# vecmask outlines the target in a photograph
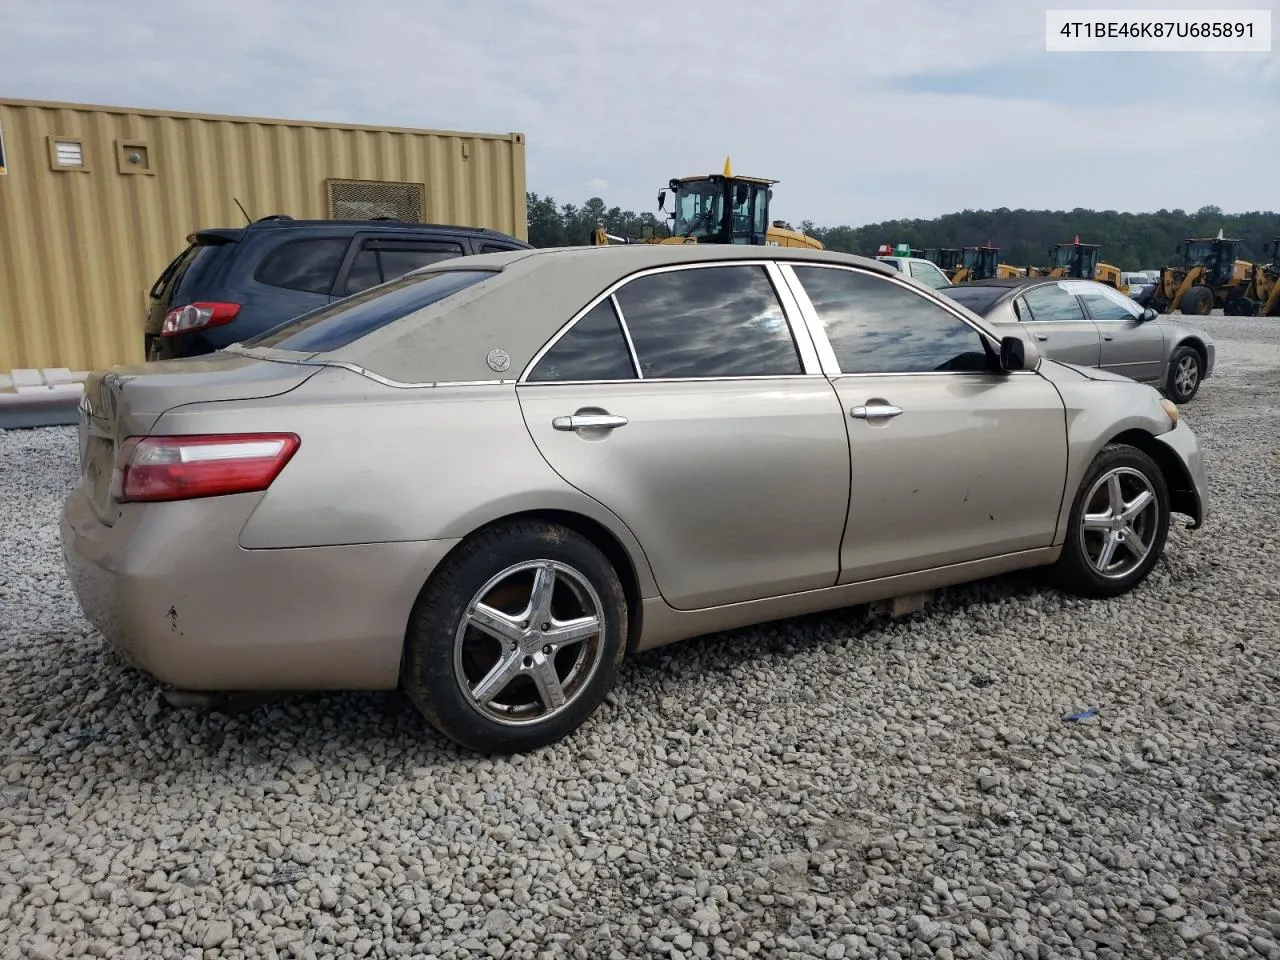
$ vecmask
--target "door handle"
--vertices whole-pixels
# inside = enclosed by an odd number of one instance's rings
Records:
[[[1048,340],[1050,338],[1046,335],[1036,334],[1035,336],[1036,340],[1043,342]]]
[[[869,420],[886,419],[898,416],[904,412],[902,408],[891,404],[883,403],[874,403],[863,406],[854,406],[850,411],[850,416],[857,419],[865,419]]]
[[[1102,338],[1107,342],[1112,342],[1114,338],[1114,337],[1110,335],[1106,335]]]
[[[576,415],[555,417],[552,422],[553,428],[560,431],[574,431],[582,429],[612,429],[626,425],[629,421],[625,416],[602,414],[574,414]]]

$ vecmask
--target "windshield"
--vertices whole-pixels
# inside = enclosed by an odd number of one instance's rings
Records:
[[[304,314],[244,342],[245,347],[262,347],[307,353],[332,351],[345,346],[372,332],[482,281],[498,275],[498,270],[447,270],[420,274],[409,274]]]
[[[1213,245],[1212,241],[1194,241],[1188,243],[1186,256],[1189,262],[1197,264],[1203,264],[1208,261],[1213,252]]]
[[[1074,264],[1075,256],[1075,249],[1072,245],[1054,248],[1052,259],[1052,267],[1070,267]]]
[[[703,238],[719,235],[723,208],[723,188],[720,184],[704,180],[681,183],[677,189],[674,216],[674,231],[676,235]]]
[[[966,307],[981,316],[1002,296],[1008,292],[1008,288],[1002,287],[989,287],[974,285],[959,285],[940,289],[944,295]]]

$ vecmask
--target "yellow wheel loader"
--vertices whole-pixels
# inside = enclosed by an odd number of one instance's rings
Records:
[[[1077,234],[1071,243],[1056,244],[1049,252],[1050,266],[1046,268],[1028,267],[1028,276],[1047,276],[1058,279],[1090,279],[1110,285],[1122,293],[1129,294],[1129,285],[1123,282],[1121,270],[1117,266],[1100,261],[1100,245],[1081,243]]]
[[[1179,248],[1182,264],[1161,268],[1159,279],[1147,304],[1165,314],[1180,310],[1185,315],[1208,315],[1217,306],[1234,313],[1244,308],[1243,300],[1253,285],[1254,264],[1236,257],[1241,240],[1224,237],[1221,229],[1216,238],[1189,238]]]
[[[674,207],[670,214],[671,236],[663,238],[648,237],[636,242],[608,234],[603,227],[596,228],[592,237],[592,245],[635,242],[669,244],[692,243],[714,243],[785,246],[824,249],[820,241],[769,217],[769,206],[776,180],[733,175],[729,158],[726,158],[723,173],[672,179],[658,195],[658,209],[665,212],[668,190],[672,193]]]
[[[1229,315],[1273,317],[1280,317],[1280,236],[1262,248],[1264,253],[1271,252],[1271,261],[1254,263],[1250,284],[1243,296],[1227,303],[1223,312]]]

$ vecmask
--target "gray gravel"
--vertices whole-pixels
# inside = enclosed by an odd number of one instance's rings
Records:
[[[212,715],[159,707],[151,684],[117,662],[77,614],[61,569],[54,518],[76,460],[71,429],[0,434],[0,744],[0,960],[21,957],[671,957],[1280,957],[1280,550],[1279,546],[1280,321],[1210,318],[1221,365],[1185,414],[1207,444],[1216,514],[1202,532],[1173,531],[1169,558],[1139,593],[1109,602],[1070,601],[1020,576],[953,591],[927,614],[890,624],[850,611],[699,640],[642,657],[629,665],[612,700],[578,739],[532,756],[494,763],[450,750],[397,695],[315,696]],[[1076,724],[1061,717],[1089,706],[1099,715]]]

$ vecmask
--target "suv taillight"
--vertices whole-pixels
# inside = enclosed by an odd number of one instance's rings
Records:
[[[174,436],[130,437],[122,444],[117,459],[114,496],[118,502],[172,501],[266,490],[300,446],[300,437],[291,433],[266,433]]]
[[[167,312],[162,323],[161,336],[168,336],[221,325],[230,321],[236,317],[240,309],[240,304],[223,302],[196,302],[173,308]]]

